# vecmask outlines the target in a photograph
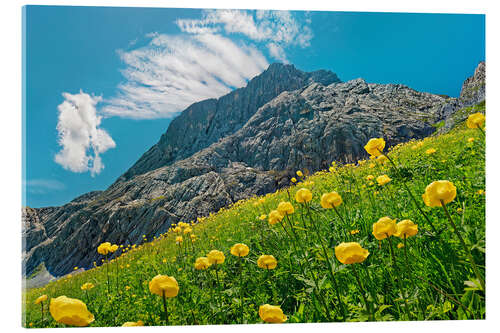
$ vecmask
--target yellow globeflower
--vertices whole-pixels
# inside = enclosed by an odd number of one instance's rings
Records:
[[[474,142],[475,139],[472,137],[470,137],[470,139],[469,137],[467,141],[470,143]]]
[[[379,157],[378,155],[377,162],[378,160],[381,164],[385,164],[388,160],[388,158],[384,155],[380,155]]]
[[[278,306],[268,305],[270,304],[264,304],[259,307],[259,315],[262,320],[269,323],[282,323],[286,321],[287,320],[287,316],[283,314],[283,313],[282,309]]]
[[[247,256],[249,252],[249,248],[247,245],[240,243],[236,243],[238,244],[233,245],[230,250],[230,253],[235,256],[242,257]]]
[[[113,253],[114,252],[117,250],[118,250],[118,245],[114,244],[110,247],[109,251]]]
[[[97,251],[99,254],[106,255],[110,252],[111,246],[112,246],[110,242],[104,242],[98,246]]]
[[[161,296],[170,297],[176,297],[179,291],[179,287],[177,282],[175,278],[165,275],[156,275],[149,283],[149,289],[151,293]]]
[[[394,235],[401,238],[410,237],[415,236],[418,232],[418,225],[417,225],[412,221],[407,219],[399,222],[396,226],[396,232]]]
[[[182,230],[183,229],[179,226],[176,227],[172,230],[176,233],[180,233]]]
[[[377,221],[377,222],[373,224],[373,234],[377,240],[382,240],[386,238],[395,234],[396,232],[396,219],[392,219],[386,216],[381,218]]]
[[[51,314],[55,321],[68,325],[82,327],[87,326],[95,320],[94,315],[88,311],[86,304],[81,301],[77,299],[69,298],[65,296],[60,296],[56,298],[52,298],[50,303],[49,310]]]
[[[372,181],[375,177],[373,175],[369,174],[370,175],[367,175],[365,179],[368,181]]]
[[[323,208],[328,209],[340,206],[342,203],[342,199],[340,195],[336,192],[334,191],[332,192],[323,194],[321,197],[320,203]]]
[[[181,236],[177,236],[175,241],[179,244],[183,242],[183,237]]]
[[[257,201],[261,204],[265,203],[265,199],[263,198],[261,198]]]
[[[144,325],[143,321],[140,320],[136,322],[126,322],[121,326],[124,327],[129,327],[144,326]]]
[[[211,266],[210,262],[207,257],[201,257],[197,258],[194,265],[195,269],[199,270],[203,270],[206,269]]]
[[[472,128],[479,128],[483,127],[485,121],[485,117],[483,114],[479,113],[474,113],[469,116],[466,122],[467,127]]]
[[[222,264],[225,260],[225,256],[223,252],[216,250],[211,250],[207,255],[207,257],[210,263],[213,264]]]
[[[297,191],[295,196],[295,200],[300,203],[306,203],[312,200],[312,194],[310,190],[306,188],[302,188]]]
[[[369,251],[361,247],[360,243],[354,242],[344,242],[335,247],[335,256],[341,263],[346,264],[351,264],[360,263],[366,260],[369,254]]]
[[[283,201],[278,204],[277,210],[280,214],[284,216],[286,215],[290,215],[294,213],[294,209],[293,205],[289,202],[283,202]]]
[[[81,290],[89,290],[93,288],[94,288],[94,284],[93,284],[89,282],[86,283],[85,283],[81,286]]]
[[[258,259],[257,263],[258,267],[265,269],[272,269],[276,268],[277,264],[277,260],[276,259],[273,255],[261,255]]]
[[[40,296],[34,301],[34,304],[38,304],[42,302],[45,302],[48,298],[49,297],[45,294]]]
[[[404,247],[404,244],[402,243],[398,243],[397,246],[398,249],[400,249]]]
[[[185,233],[183,234],[187,234],[192,232],[193,231],[191,227],[186,227],[183,232]]]
[[[352,235],[358,234],[359,233],[359,229],[353,229],[355,230],[351,230],[350,233]]]
[[[456,196],[456,188],[452,182],[445,180],[440,180],[433,182],[426,187],[425,192],[422,196],[424,202],[427,206],[434,207],[441,206],[441,199],[445,205],[454,200]]]
[[[427,149],[425,153],[429,155],[434,154],[437,150],[433,148],[428,148],[430,149]]]
[[[385,185],[391,181],[391,178],[386,175],[380,175],[382,176],[378,176],[376,180],[379,185],[381,186]]]
[[[302,171],[298,170],[296,173],[298,177],[303,177],[303,175]]]
[[[376,157],[377,156],[381,155],[383,150],[385,146],[385,140],[382,138],[373,138],[368,141],[368,142],[364,147],[367,152],[371,155]]]
[[[273,210],[269,213],[268,220],[269,224],[273,225],[279,222],[283,219],[283,215],[281,215],[277,210]]]
[[[263,214],[257,218],[262,221],[263,221],[267,219],[267,215],[265,214]]]
[[[292,183],[296,183],[297,181],[298,180],[294,177],[292,177],[291,180]]]

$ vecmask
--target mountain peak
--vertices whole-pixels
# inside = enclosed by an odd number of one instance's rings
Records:
[[[325,85],[341,81],[336,74],[328,70],[320,70],[312,72],[305,72],[298,69],[293,64],[271,63],[267,69],[250,80],[246,86],[235,90],[217,99],[209,99],[194,103],[173,120],[166,132],[161,137],[159,142],[150,149],[124,174],[116,181],[119,182],[172,163],[190,156],[200,150],[239,130],[253,115],[259,108],[280,94],[284,91],[291,91],[303,88],[315,82]]]

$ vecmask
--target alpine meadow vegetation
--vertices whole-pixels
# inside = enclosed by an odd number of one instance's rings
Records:
[[[196,221],[177,222],[165,233],[137,244],[119,244],[103,243],[96,249],[103,259],[92,268],[80,273],[74,272],[42,287],[23,291],[23,323],[25,327],[196,325],[214,324],[289,323],[351,321],[463,320],[485,318],[485,116],[477,113],[448,133],[396,145],[388,149],[384,138],[372,138],[364,148],[371,158],[340,166],[333,160],[329,168],[310,175],[306,170],[297,170],[290,186],[273,193],[240,201]]]

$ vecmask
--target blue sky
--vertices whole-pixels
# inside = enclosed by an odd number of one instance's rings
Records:
[[[483,15],[326,12],[286,12],[135,8],[30,6],[25,8],[26,56],[26,83],[25,120],[26,128],[24,196],[22,204],[34,207],[61,205],[88,191],[106,189],[160,138],[172,118],[192,102],[221,95],[243,85],[273,62],[288,62],[305,71],[329,68],[345,81],[361,77],[372,83],[402,83],[420,91],[458,96],[462,82],[471,75],[478,62],[485,59],[485,23]]]

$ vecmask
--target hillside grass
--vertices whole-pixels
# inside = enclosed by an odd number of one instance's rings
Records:
[[[158,274],[174,276],[180,287],[177,297],[168,299],[169,325],[263,323],[259,316],[259,306],[267,303],[280,306],[290,322],[481,319],[485,317],[485,294],[475,276],[465,252],[441,208],[425,206],[421,197],[427,185],[436,180],[449,180],[457,187],[457,197],[446,206],[484,276],[485,232],[485,141],[480,131],[465,128],[462,124],[448,134],[434,136],[393,147],[388,154],[400,168],[398,173],[389,163],[367,160],[359,165],[337,167],[302,178],[296,185],[265,196],[241,201],[195,222],[192,227],[196,240],[192,243],[190,236],[169,231],[153,240],[146,240],[138,246],[125,245],[115,252],[110,263],[97,262],[93,269],[65,277],[42,288],[24,291],[23,325],[27,327],[64,327],[51,318],[45,303],[43,323],[40,304],[33,304],[38,295],[47,294],[50,298],[62,295],[82,300],[96,319],[90,326],[121,326],[124,322],[142,320],[145,325],[165,325],[162,298],[150,293],[147,283]],[[410,219],[418,225],[418,234],[407,239],[406,247],[400,238],[393,237],[379,241],[372,236],[372,224],[385,215],[398,220]],[[340,242],[357,241],[371,253],[363,263],[343,266],[335,257],[334,249]],[[283,220],[285,228],[279,223],[271,225],[261,216],[275,209],[282,200],[291,202],[296,212]],[[194,261],[214,249],[225,252],[225,262],[205,270],[194,270]],[[344,202],[336,210],[320,207],[321,194],[337,190]],[[278,261],[277,269],[267,270],[257,267],[257,258],[263,254],[273,255]],[[314,197],[308,205],[295,202],[295,194],[299,188],[309,188]],[[250,249],[249,255],[241,258],[230,255],[230,248],[236,243],[245,243]],[[377,176],[387,174],[392,180],[384,186],[365,179],[369,175]],[[438,231],[434,232],[411,198],[404,183],[415,196],[417,203]],[[86,292],[79,287],[89,281],[96,287]],[[177,236],[184,237],[181,245],[175,242]],[[389,245],[395,253],[395,265],[392,259]],[[437,151],[431,154],[425,152],[432,147]]]

